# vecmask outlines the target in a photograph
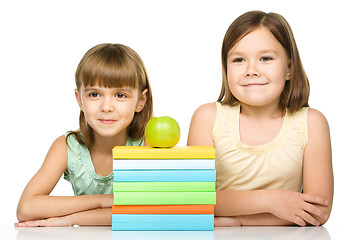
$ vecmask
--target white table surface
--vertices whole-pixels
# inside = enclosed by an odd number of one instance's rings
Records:
[[[66,227],[46,228],[42,227],[38,228],[17,228],[10,226],[0,226],[0,239],[35,240],[43,239],[48,240],[56,239],[71,240],[81,239],[86,240],[101,240],[105,239],[120,240],[144,239],[157,240],[195,240],[193,239],[204,240],[243,239],[254,239],[259,240],[263,239],[268,240],[272,239],[279,240],[299,240],[301,239],[308,240],[312,239],[317,240],[327,240],[332,239],[326,227],[241,227],[231,227],[217,228],[213,231],[111,231],[111,227]],[[345,236],[340,236],[341,240]]]

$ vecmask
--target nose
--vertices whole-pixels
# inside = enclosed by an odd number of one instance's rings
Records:
[[[113,112],[115,108],[114,104],[114,100],[110,98],[105,97],[102,102],[101,107],[101,111],[104,112]]]
[[[257,66],[256,61],[248,61],[248,63],[246,69],[246,74],[244,74],[248,77],[252,77],[255,76],[255,77],[259,76],[259,72]]]

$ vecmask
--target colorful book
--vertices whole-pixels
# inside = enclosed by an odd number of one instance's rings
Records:
[[[173,192],[211,192],[215,191],[215,182],[113,182],[113,192],[168,192],[166,191]]]
[[[171,148],[154,148],[147,146],[117,146],[113,148],[113,159],[215,159],[215,149],[210,146],[179,146]]]
[[[214,214],[214,205],[113,205],[112,208],[112,214]]]
[[[169,231],[178,230],[193,231],[197,230],[212,231],[214,230],[214,214],[112,214],[112,230],[141,231],[153,231],[158,230]]]
[[[187,159],[189,160],[175,159],[164,159],[160,160],[152,159],[139,159],[141,160],[136,159],[120,160],[117,159],[113,161],[113,170],[133,169],[131,170],[138,169],[194,169],[215,169],[215,159],[201,159],[195,160]]]
[[[170,181],[177,182],[216,182],[216,169],[194,169],[190,170],[182,169],[175,169],[173,170],[114,170],[114,182],[136,182],[140,181],[145,182],[153,182],[157,181],[170,182]]]
[[[168,231],[119,231],[112,231],[112,240],[150,240],[204,240],[225,239],[229,238],[234,239],[233,235],[240,236],[237,233],[232,235],[232,238],[229,237],[229,234],[227,234],[227,230],[222,232],[221,228],[217,235],[214,239],[214,232],[212,231]],[[243,231],[245,229],[239,229]]]
[[[113,204],[116,205],[211,205],[216,205],[216,192],[113,192]]]

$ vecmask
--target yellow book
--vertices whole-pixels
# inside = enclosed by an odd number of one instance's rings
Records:
[[[179,146],[171,148],[155,148],[147,146],[117,146],[113,148],[113,159],[215,159],[215,149],[211,146]]]

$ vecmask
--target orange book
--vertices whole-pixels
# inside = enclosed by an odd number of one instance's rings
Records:
[[[214,214],[214,205],[113,205],[112,208],[112,214]]]

